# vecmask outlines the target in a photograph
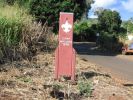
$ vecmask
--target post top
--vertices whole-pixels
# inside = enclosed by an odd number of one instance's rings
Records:
[[[67,12],[60,12],[60,14],[72,14],[73,16],[73,13]]]

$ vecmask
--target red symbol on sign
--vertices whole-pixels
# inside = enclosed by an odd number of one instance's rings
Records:
[[[56,52],[55,57],[55,79],[59,79],[62,76],[67,76],[72,78],[70,79],[74,81],[75,79],[75,50],[73,48],[73,13],[65,13],[61,12],[60,15],[59,30],[59,44],[58,49],[57,47],[55,54]]]

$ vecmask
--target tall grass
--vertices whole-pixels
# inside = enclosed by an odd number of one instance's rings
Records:
[[[1,39],[4,44],[2,45],[8,46],[17,45],[21,39],[21,35],[23,26],[28,23],[31,23],[32,21],[32,17],[28,15],[24,9],[20,9],[17,5],[11,6],[5,5],[7,6],[1,7],[0,8],[0,33]]]
[[[23,28],[27,25],[25,24],[31,23],[33,18],[29,15],[28,16],[27,11],[21,8],[17,5],[10,6],[8,5],[3,4],[5,3],[0,3],[1,7],[0,5],[0,57],[4,57],[2,56],[6,54],[5,52],[14,47],[14,46],[18,46],[20,42],[22,39],[22,34]]]
[[[51,46],[51,45],[55,44],[55,38],[52,33],[52,31],[50,31],[48,27],[46,27],[47,25],[42,26],[41,21],[40,23],[34,22],[34,18],[30,15],[29,14],[27,9],[24,9],[24,7],[21,7],[18,5],[17,4],[11,5],[10,6],[4,3],[0,3],[1,7],[0,5],[0,60],[6,57],[7,58],[13,59],[17,59],[16,55],[17,56],[20,54],[20,55],[25,56],[31,56],[36,52],[38,48],[37,47],[41,45],[41,49],[44,49]],[[39,48],[40,50],[40,47]],[[18,53],[19,51],[19,54]]]

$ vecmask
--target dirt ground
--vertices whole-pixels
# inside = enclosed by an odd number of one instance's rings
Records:
[[[118,58],[119,56],[119,58],[128,60],[133,61],[133,54],[131,55],[132,54],[128,55],[117,55]]]
[[[71,81],[64,78],[62,78],[60,82],[55,80],[54,79],[54,54],[43,53],[39,53],[38,55],[34,57],[32,61],[30,62],[27,60],[25,60],[17,62],[9,63],[2,65],[0,65],[0,100],[133,100],[133,84],[124,80],[121,80],[108,73],[108,72],[104,70],[100,67],[94,64],[90,63],[84,59],[82,59],[78,56],[77,55],[76,66],[76,75],[77,79],[76,84],[72,84]],[[89,89],[85,91],[82,91],[86,89]]]

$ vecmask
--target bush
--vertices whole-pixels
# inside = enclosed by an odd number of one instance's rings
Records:
[[[6,50],[6,48],[11,48],[13,46],[17,46],[21,40],[22,38],[22,34],[23,28],[25,24],[30,22],[32,21],[32,17],[27,14],[26,15],[26,11],[22,9],[20,9],[17,5],[11,6],[6,6],[8,5],[0,7],[0,40],[1,50]]]
[[[74,41],[95,41],[96,37],[96,28],[93,26],[96,24],[90,23],[87,21],[89,20],[84,20],[86,21],[76,22],[74,25]]]
[[[113,34],[108,34],[107,32],[103,32],[99,37],[98,40],[98,44],[103,48],[106,50],[108,50],[114,52],[114,51],[117,52],[121,50],[123,44],[121,43],[120,42],[117,36]]]
[[[1,1],[9,5],[14,5],[15,3],[19,3],[18,4],[23,6],[24,5],[30,2],[30,0],[0,0]]]
[[[42,26],[41,27],[41,23],[38,23],[34,22],[34,18],[33,17],[29,15],[27,10],[25,10],[17,5],[10,6],[3,4],[4,5],[0,7],[0,61],[3,62],[3,58],[8,58],[12,60],[18,60],[23,58],[21,57],[28,57],[28,59],[32,59],[31,58],[35,53],[36,55],[37,49],[38,44],[40,46],[41,44],[41,49],[45,49],[52,46],[50,44],[54,42],[55,45],[54,36],[53,36],[49,33],[52,33],[46,25]]]
[[[74,29],[74,33],[77,34],[77,35],[86,33],[86,32],[89,27],[88,23],[86,22],[88,21],[84,21],[76,23],[75,22]]]
[[[23,34],[22,38],[22,42],[21,40],[19,47],[20,45],[19,52],[20,50],[24,58],[27,57],[28,57],[29,60],[31,60],[34,55],[35,55],[37,51],[47,51],[45,52],[53,51],[57,45],[57,37],[53,34],[52,30],[48,27],[47,26],[46,24],[42,26],[42,23],[32,22],[33,23],[28,23],[24,26],[26,27],[23,27],[22,36]]]
[[[87,97],[91,96],[92,92],[92,84],[89,82],[82,81],[78,83],[78,87],[81,95],[87,96]]]
[[[22,30],[22,24],[19,18],[19,15],[17,19],[17,15],[15,18],[13,15],[10,15],[11,13],[7,11],[6,13],[5,8],[1,8],[0,7],[1,12],[0,10],[0,33],[1,37],[0,41],[1,39],[1,44],[3,44],[5,46],[11,47],[9,46],[13,45],[17,45],[20,39],[20,34]],[[11,10],[9,11],[14,10],[14,8],[8,7],[6,5],[6,9],[10,10],[9,9]],[[14,14],[16,13],[15,11]]]

